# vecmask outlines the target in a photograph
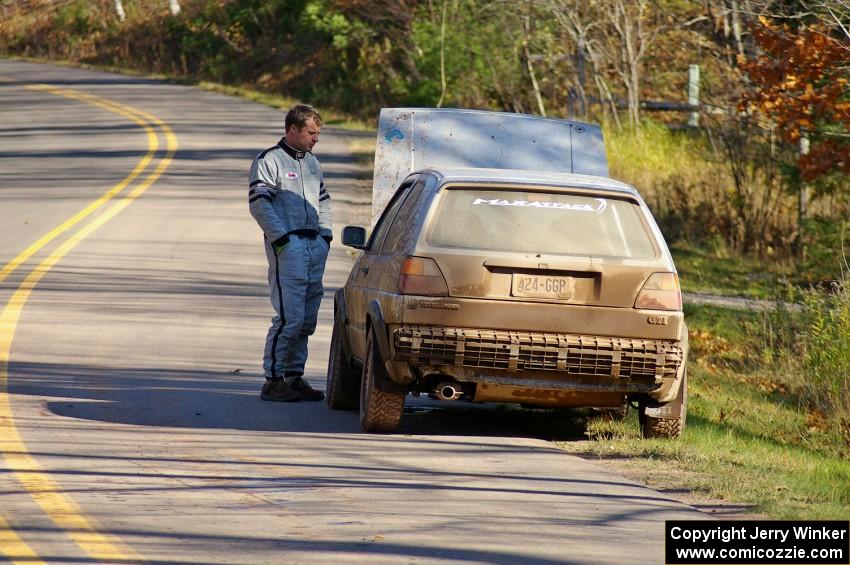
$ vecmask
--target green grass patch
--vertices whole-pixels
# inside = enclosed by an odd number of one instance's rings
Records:
[[[723,295],[733,295],[751,298],[775,298],[785,286],[792,272],[792,266],[779,262],[762,260],[731,253],[721,243],[713,247],[699,247],[681,241],[673,243],[670,247],[679,276],[684,291],[709,293]]]
[[[772,326],[777,323],[774,312],[763,312],[741,309],[733,309],[704,305],[684,305],[684,314],[689,327],[690,344],[689,361],[709,370],[718,371],[723,370],[746,374],[757,372],[765,363],[770,364],[778,360],[782,346],[776,343],[780,339],[772,333]]]
[[[697,150],[698,144],[689,133],[675,132],[660,123],[647,120],[638,131],[627,128],[619,129],[608,123],[604,124],[604,135],[611,176],[632,184],[646,196],[651,199],[655,190],[660,187],[660,180],[681,176],[683,172],[692,171],[695,176],[706,169],[707,163]]]
[[[790,342],[777,347],[771,340],[771,324],[782,320],[777,312],[753,312],[706,306],[687,306],[686,313],[690,331],[688,420],[684,435],[675,441],[641,439],[635,413],[620,422],[603,419],[588,420],[586,434],[590,441],[561,443],[565,449],[601,458],[626,458],[628,470],[653,486],[666,489],[686,489],[699,495],[749,507],[754,511],[776,519],[846,519],[850,511],[850,437],[844,428],[844,413],[815,400],[805,385],[805,356],[793,356]],[[805,313],[797,313],[796,323],[805,322]],[[785,323],[793,326],[790,313],[784,312]]]
[[[685,432],[679,440],[645,440],[639,436],[637,420],[634,413],[621,423],[600,419],[590,421],[586,432],[591,441],[560,443],[566,450],[604,458],[627,458],[638,467],[637,477],[659,488],[688,490],[698,495],[749,507],[755,512],[777,519],[846,519],[850,510],[850,460],[835,454],[831,446],[837,438],[829,437],[829,431],[812,425],[804,412],[799,410],[794,399],[769,388],[763,389],[756,383],[745,383],[731,376],[709,371],[692,364],[688,422]]]

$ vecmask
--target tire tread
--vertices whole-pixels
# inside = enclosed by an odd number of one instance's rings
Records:
[[[363,366],[363,373],[361,380],[360,419],[362,428],[368,432],[393,432],[398,429],[403,411],[405,398],[405,394],[382,392],[375,387],[374,362],[376,345],[370,331],[367,341],[367,358]]]

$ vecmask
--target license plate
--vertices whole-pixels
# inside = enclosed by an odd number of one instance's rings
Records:
[[[514,273],[512,276],[512,295],[520,297],[559,299],[563,300],[572,298],[574,290],[575,282],[573,278],[560,276],[544,276],[520,274]]]

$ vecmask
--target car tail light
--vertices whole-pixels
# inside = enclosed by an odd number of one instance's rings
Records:
[[[681,293],[678,278],[675,273],[653,273],[646,281],[637,297],[635,304],[635,308],[644,309],[678,311],[682,309],[682,304]]]
[[[399,280],[399,289],[402,294],[407,294],[437,296],[448,296],[448,290],[446,282],[435,261],[427,258],[413,257],[407,257],[404,262],[401,269]]]

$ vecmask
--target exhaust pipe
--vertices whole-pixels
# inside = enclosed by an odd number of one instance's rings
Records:
[[[459,400],[463,395],[463,390],[458,383],[449,382],[445,382],[437,385],[433,393],[436,398],[440,400]]]

